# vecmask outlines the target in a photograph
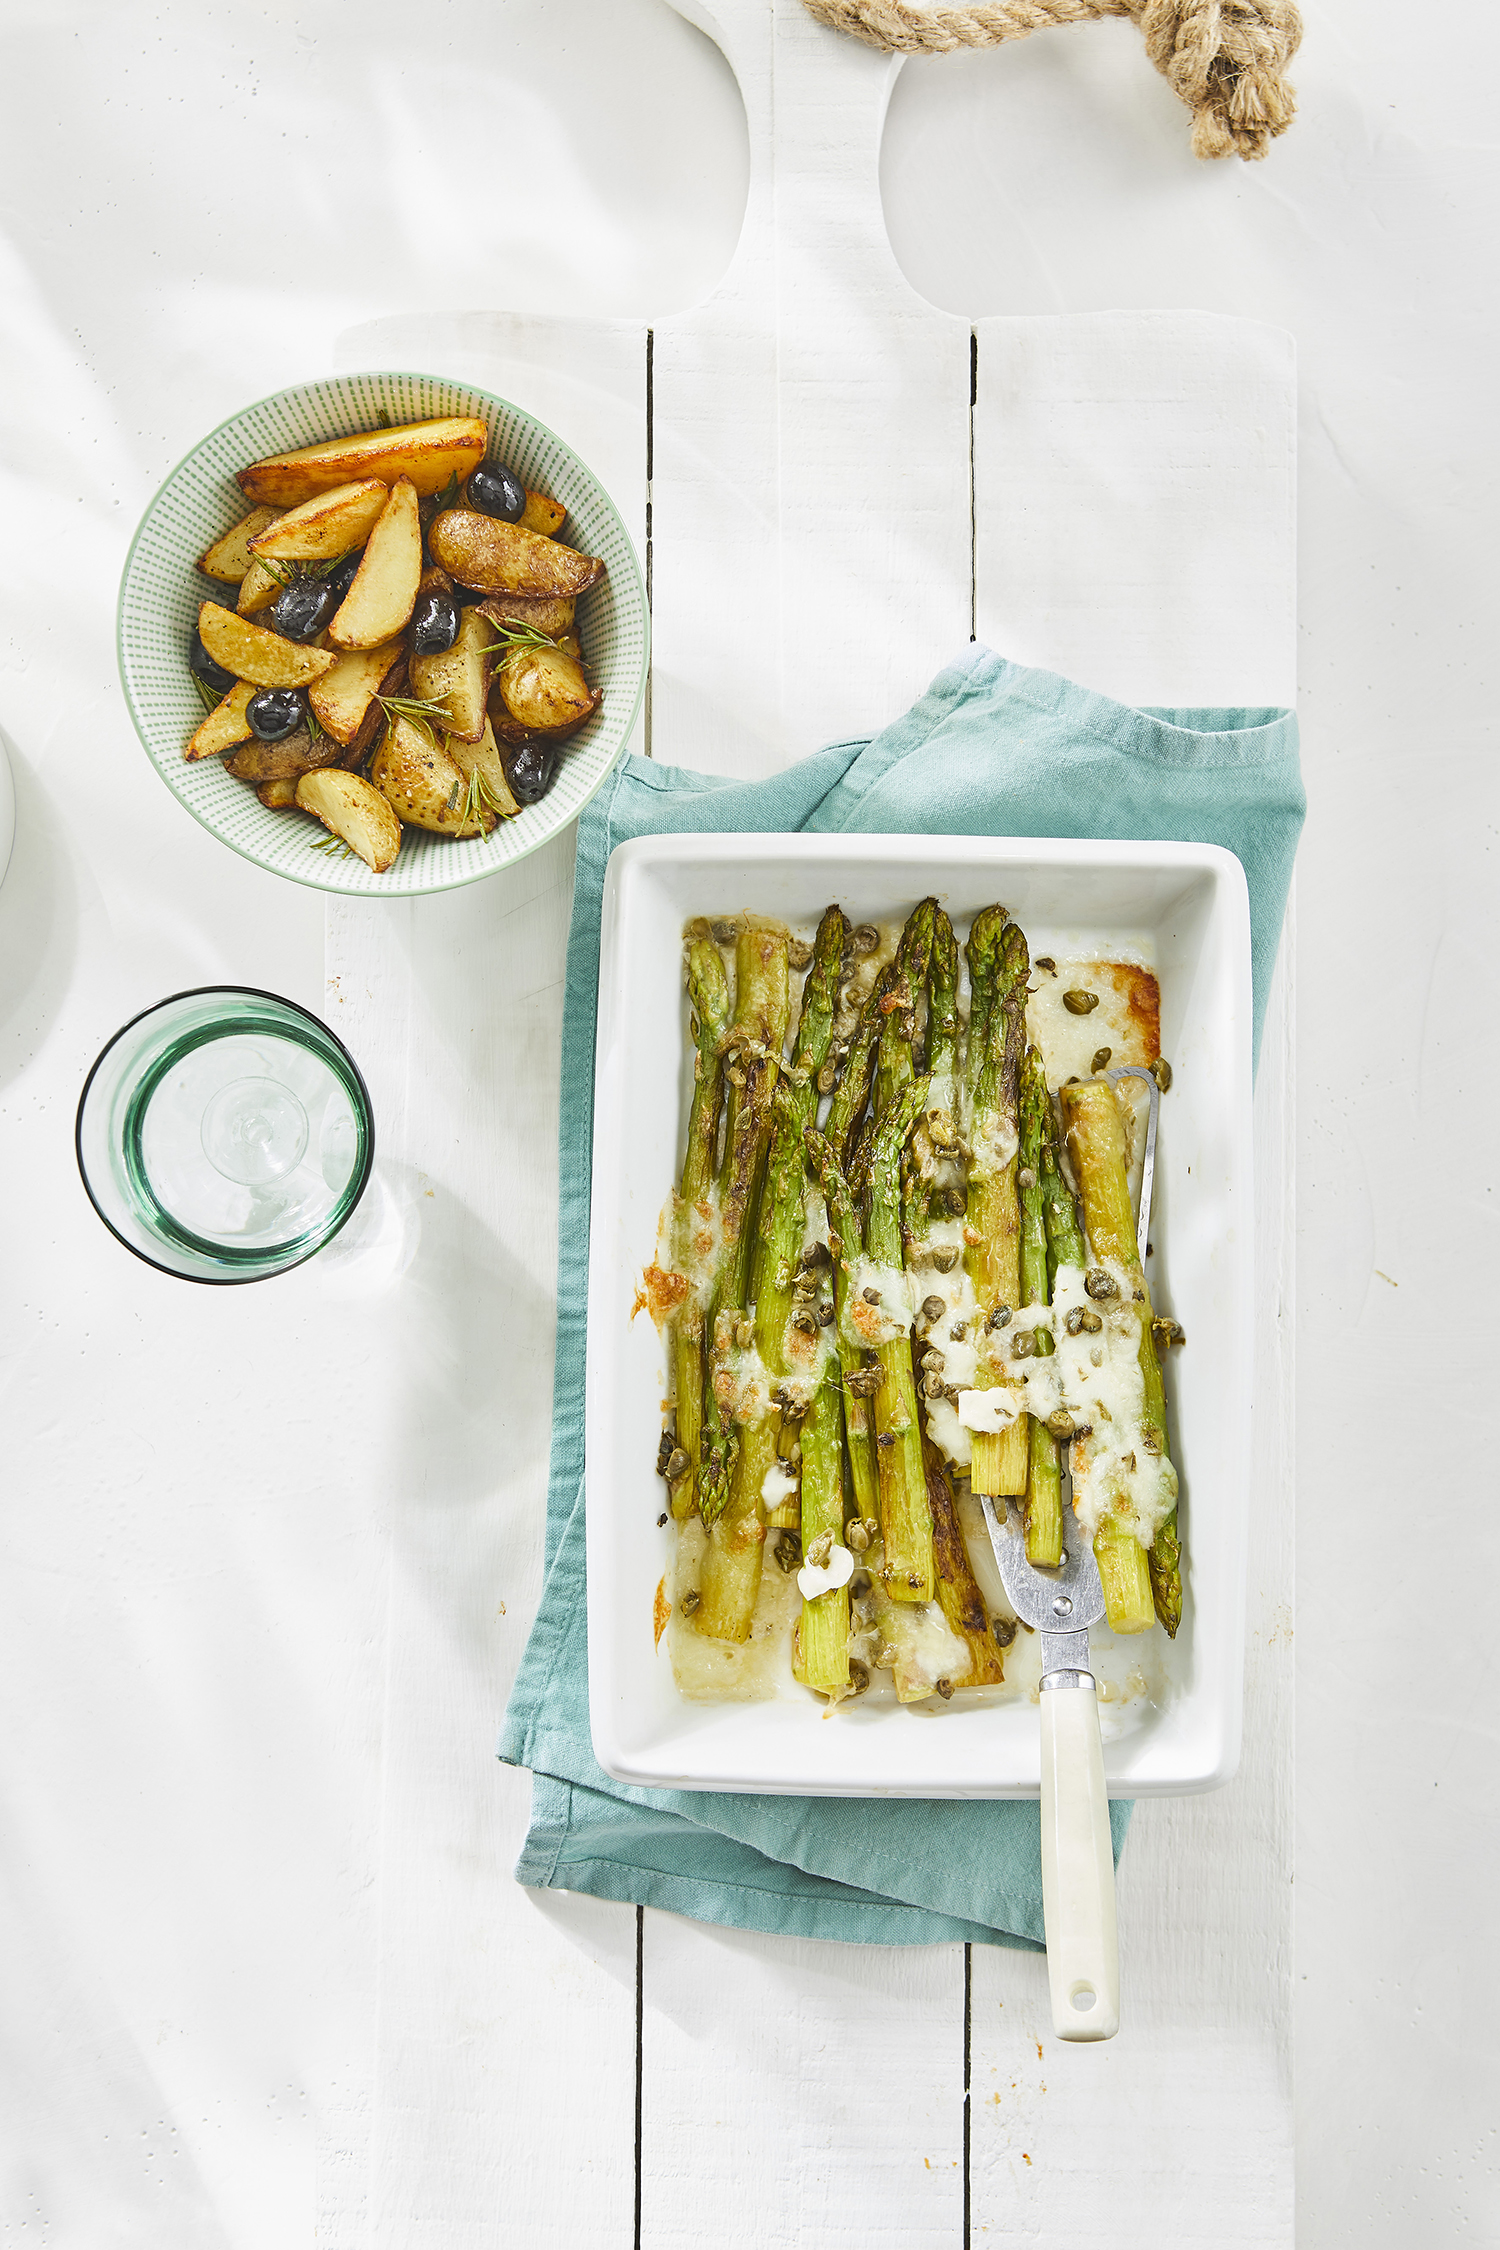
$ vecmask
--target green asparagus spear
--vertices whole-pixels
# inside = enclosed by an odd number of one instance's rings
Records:
[[[824,1136],[810,1128],[804,1139],[821,1183],[828,1212],[836,1320],[834,1330],[843,1378],[845,1437],[857,1516],[877,1522],[879,1501],[875,1456],[870,1376],[879,1376],[856,1339],[850,1318],[849,1289],[861,1246],[860,1228],[849,1190],[833,1150]]]
[[[931,1439],[923,1439],[923,1457],[929,1505],[933,1524],[937,1596],[949,1629],[965,1641],[970,1653],[971,1669],[956,1686],[973,1687],[1001,1684],[1004,1676],[1003,1654],[994,1636],[991,1620],[971,1566],[946,1463]]]
[[[972,1239],[965,1260],[990,1334],[1004,1330],[996,1308],[1016,1309],[1020,1301],[1020,1212],[1016,1179],[1019,1138],[1018,1097],[1029,959],[1025,936],[1000,906],[991,906],[975,917],[967,947],[972,989],[982,1018],[982,1053],[975,1064],[972,1013],[969,1076],[972,1089],[968,1124],[971,1155],[967,1204],[968,1231]],[[1024,1494],[1030,1464],[1026,1417],[1020,1415],[1001,1433],[973,1433],[971,1479],[974,1492],[995,1496]],[[976,1389],[992,1388],[1002,1379],[982,1356],[976,1374]]]
[[[786,934],[759,929],[741,932],[736,947],[737,994],[734,1018],[724,1041],[728,1091],[725,1145],[720,1177],[721,1257],[709,1331],[715,1365],[705,1391],[698,1474],[698,1507],[706,1525],[714,1524],[727,1504],[738,1439],[725,1403],[729,1387],[722,1362],[735,1345],[737,1325],[745,1306],[756,1220],[771,1131],[772,1096],[778,1078],[788,1010]]]
[[[1050,1292],[1041,1156],[1052,1118],[1042,1061],[1035,1048],[1028,1048],[1023,1062],[1020,1089],[1020,1137],[1018,1183],[1021,1211],[1020,1292],[1024,1304],[1048,1303]],[[1042,1419],[1029,1415],[1029,1477],[1025,1510],[1026,1552],[1032,1563],[1056,1567],[1062,1555],[1061,1479],[1056,1441]],[[1034,1331],[1034,1349],[1040,1357],[1053,1351],[1051,1333],[1042,1327]]]
[[[843,1419],[837,1358],[830,1354],[801,1432],[801,1541],[804,1558],[819,1559],[820,1540],[840,1541],[844,1517],[841,1447]],[[849,1594],[847,1586],[832,1589],[803,1602],[798,1633],[798,1675],[809,1688],[832,1693],[849,1687]]]
[[[880,1003],[885,1015],[879,1042],[873,1101],[874,1114],[878,1123],[899,1091],[910,1082],[914,1074],[913,1050],[925,997],[937,902],[927,897],[914,908],[902,932],[895,960],[893,977]]]
[[[933,1226],[962,1214],[964,1202],[957,1161],[958,1065],[959,1018],[957,1005],[958,953],[952,922],[940,907],[934,913],[929,979],[926,1070],[930,1081],[929,1108],[912,1138],[913,1178],[906,1225],[915,1242],[925,1242]]]
[[[1159,1460],[1162,1480],[1175,1501],[1177,1479],[1167,1453],[1164,1392],[1155,1347],[1149,1291],[1139,1257],[1135,1218],[1128,1185],[1128,1155],[1123,1121],[1113,1088],[1103,1079],[1062,1087],[1060,1099],[1070,1161],[1081,1192],[1088,1238],[1096,1257],[1125,1269],[1140,1335],[1139,1360],[1143,1385],[1141,1440],[1146,1454]],[[1181,1612],[1180,1550],[1175,1505],[1155,1533],[1149,1563],[1151,1603],[1170,1636],[1175,1635]],[[1138,1590],[1134,1608],[1141,1622],[1124,1628],[1109,1618],[1116,1631],[1149,1627],[1151,1606],[1141,1600]],[[1128,1526],[1120,1526],[1121,1537],[1140,1554],[1139,1545]]]
[[[884,1019],[882,1004],[894,977],[894,964],[888,964],[877,977],[863,1005],[851,1039],[843,1057],[839,1079],[833,1092],[823,1133],[841,1164],[847,1171],[850,1143],[869,1099]]]
[[[831,906],[820,923],[804,988],[791,1070],[774,1089],[772,1133],[754,1255],[754,1344],[772,1379],[814,1371],[823,1347],[810,1314],[811,1336],[793,1328],[794,1288],[805,1227],[806,1155],[802,1136],[816,1105],[815,1081],[830,1046],[838,977],[848,925],[840,909]],[[748,1634],[760,1578],[764,1529],[763,1486],[777,1456],[778,1417],[774,1392],[766,1411],[741,1425],[724,1508],[711,1525],[701,1584],[702,1599],[693,1621],[697,1630],[712,1637],[743,1640]]]
[[[932,1599],[934,1571],[932,1520],[927,1495],[909,1330],[876,1346],[881,1379],[874,1395],[879,1511],[884,1550],[881,1577],[891,1599],[902,1603]],[[895,1095],[876,1132],[872,1153],[870,1207],[866,1230],[866,1255],[876,1269],[899,1272],[903,1265],[901,1221],[901,1166],[906,1140],[927,1098],[929,1080],[915,1079]],[[857,1301],[850,1311],[857,1331],[861,1313]]]
[[[671,1484],[673,1513],[680,1518],[691,1512],[696,1496],[695,1472],[701,1442],[705,1361],[705,1325],[712,1293],[712,1277],[702,1271],[704,1260],[695,1247],[695,1236],[712,1230],[713,1212],[707,1199],[715,1176],[723,1085],[721,1042],[730,1022],[731,1006],[727,973],[717,944],[702,938],[688,947],[686,970],[695,1050],[695,1079],[674,1229],[674,1259],[677,1272],[689,1278],[689,1294],[674,1326],[674,1385],[676,1397],[676,1451],[685,1456],[685,1465]]]

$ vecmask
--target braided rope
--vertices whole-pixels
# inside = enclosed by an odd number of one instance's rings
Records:
[[[803,0],[815,19],[885,51],[940,53],[963,47],[995,46],[1055,26],[1124,15],[1139,23],[1152,62],[1193,114],[1192,147],[1199,158],[1263,158],[1270,140],[1285,131],[1295,116],[1295,94],[1284,74],[1301,38],[1301,20],[1295,0],[972,0],[968,6],[939,0]]]

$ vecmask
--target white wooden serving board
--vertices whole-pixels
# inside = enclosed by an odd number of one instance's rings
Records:
[[[502,879],[431,901],[327,907],[327,1012],[367,1069],[379,1117],[381,1198],[331,1266],[392,1366],[391,1434],[410,1466],[391,1534],[387,1587],[366,1604],[384,1701],[349,1948],[366,1959],[373,1999],[319,2172],[320,2239],[346,2250],[548,2250],[559,2241],[876,2250],[986,2240],[1181,2246],[1290,2243],[1291,930],[1267,1026],[1257,1102],[1259,1351],[1244,1770],[1218,1796],[1139,1808],[1119,1879],[1125,2024],[1112,2047],[1068,2049],[1051,2040],[1042,1960],[992,1948],[873,1949],[766,1939],[513,1884],[530,1787],[489,1752],[538,1596],[550,1403],[556,1203],[556,1086],[572,843],[563,838]],[[744,233],[732,268],[707,304],[657,325],[480,315],[374,322],[340,339],[342,366],[420,366],[483,382],[555,426],[603,477],[649,561],[655,660],[640,748],[698,769],[751,776],[894,717],[971,637],[1139,703],[1291,703],[1294,692],[1294,393],[1289,341],[1277,331],[1203,314],[962,322],[915,297],[892,260],[879,209],[877,147],[896,64],[816,27],[795,0],[673,0],[726,51],[747,108],[753,168]]]

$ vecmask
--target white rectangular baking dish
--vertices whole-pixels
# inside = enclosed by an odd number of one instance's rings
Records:
[[[788,1679],[776,1700],[736,1704],[689,1703],[677,1693],[665,1638],[655,1646],[653,1608],[675,1534],[657,1526],[666,1490],[656,1474],[664,1352],[649,1318],[631,1313],[679,1162],[693,1073],[681,971],[683,923],[753,909],[810,931],[826,905],[837,900],[854,921],[903,919],[920,897],[934,892],[963,931],[979,906],[1000,899],[1026,930],[1034,954],[1143,958],[1160,978],[1162,1047],[1175,1076],[1161,1107],[1150,1273],[1156,1305],[1181,1321],[1189,1340],[1167,1366],[1169,1433],[1181,1480],[1186,1569],[1183,1624],[1172,1644],[1159,1630],[1130,1643],[1095,1633],[1109,1791],[1120,1796],[1186,1793],[1222,1785],[1238,1764],[1241,1721],[1252,1357],[1251,981],[1247,892],[1240,863],[1224,849],[1196,844],[785,834],[673,835],[629,841],[611,856],[604,892],[597,1039],[586,1399],[586,1500],[591,1726],[596,1757],[609,1775],[632,1785],[816,1795],[1013,1796],[1040,1789],[1035,1644],[1018,1635],[997,1700],[908,1707],[860,1700],[832,1714]]]

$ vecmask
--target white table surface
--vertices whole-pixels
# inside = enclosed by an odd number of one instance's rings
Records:
[[[732,255],[746,187],[746,125],[728,67],[662,0],[476,5],[334,7],[5,2],[1,717],[15,765],[18,841],[0,896],[0,1088],[10,1169],[0,1319],[8,1472],[0,1492],[0,1678],[4,1678],[0,2224],[6,2239],[103,2249],[600,2242],[958,2243],[964,2231],[964,1955],[781,1945],[577,1899],[521,1899],[508,1878],[526,1787],[488,1754],[532,1588],[500,1572],[539,1507],[543,1416],[506,1416],[548,1381],[556,1007],[569,871],[560,845],[513,877],[519,943],[497,963],[493,906],[450,899],[367,932],[373,992],[383,947],[422,967],[439,1031],[481,1084],[526,1066],[537,1097],[492,1153],[509,1167],[469,1209],[451,1198],[442,1117],[391,1088],[393,1171],[359,1243],[265,1289],[205,1294],[153,1275],[108,1240],[77,1188],[70,1121],[86,1065],[115,1025],[164,992],[223,978],[325,1002],[324,903],[241,865],[172,804],[134,742],[112,666],[113,595],[130,530],[171,462],[236,405],[332,363],[365,322],[470,309],[657,318],[705,297]],[[1442,39],[1388,0],[1311,7],[1298,124],[1261,167],[1195,166],[1180,112],[1123,23],[1056,34],[1004,53],[909,64],[894,84],[881,163],[891,241],[911,283],[955,315],[1203,307],[1292,329],[1301,367],[1301,715],[1311,812],[1299,870],[1296,991],[1297,1429],[1295,2007],[1278,2070],[1295,2095],[1299,2242],[1380,2245],[1495,2239],[1493,1952],[1486,1911],[1498,1805],[1477,1659],[1425,1597],[1428,1522],[1447,1521],[1457,1569],[1488,1594],[1500,1553],[1484,1472],[1467,1467],[1493,1385],[1495,1312],[1467,1271],[1493,1240],[1493,948],[1496,788],[1483,728],[1493,479],[1496,161],[1487,104],[1498,34],[1476,0],[1447,11]],[[1186,1940],[1156,2019],[1182,2027],[1177,2050],[1111,2048],[1108,2101],[1050,2044],[1027,2069],[1004,2010],[1045,2027],[1033,1963],[975,1952],[969,2213],[974,2239],[1116,2242],[1111,2184],[1199,2104],[1162,2239],[1288,2241],[1276,2145],[1242,2143],[1222,2071],[1242,2027],[1192,2007],[1193,1979],[1223,1990]],[[1419,1421],[1401,1378],[1433,1361],[1453,1374]],[[1231,1884],[1264,1845],[1228,1818],[1221,1834]],[[354,926],[332,919],[329,962],[348,963]]]

